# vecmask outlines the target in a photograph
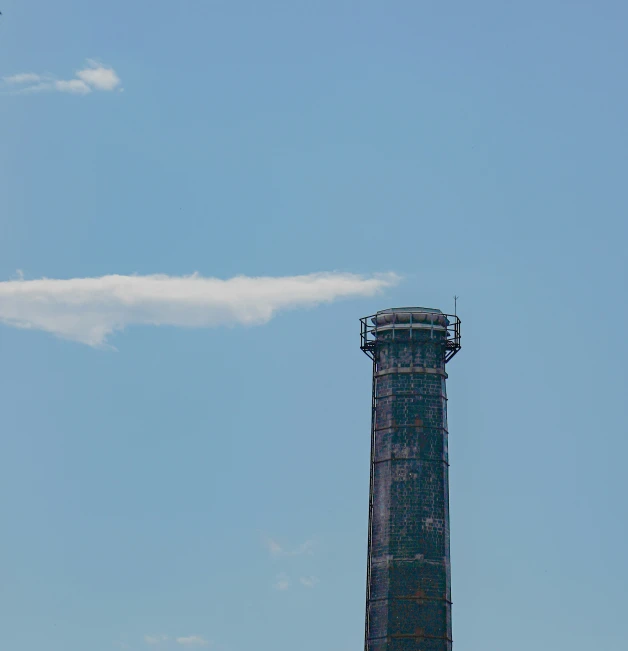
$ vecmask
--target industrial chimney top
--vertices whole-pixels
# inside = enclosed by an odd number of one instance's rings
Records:
[[[401,331],[428,330],[434,333],[446,333],[446,346],[445,361],[449,361],[461,348],[460,319],[455,315],[448,315],[437,309],[420,307],[399,307],[379,311],[374,315],[368,316],[361,319],[361,348],[369,357],[374,358],[376,348],[378,341],[378,333],[392,332]]]

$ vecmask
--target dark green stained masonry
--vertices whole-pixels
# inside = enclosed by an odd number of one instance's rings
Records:
[[[460,348],[460,319],[437,310],[415,307],[386,310],[362,319],[362,348],[373,360],[373,408],[371,446],[371,467],[365,651],[451,651],[452,645],[447,428],[446,363]]]

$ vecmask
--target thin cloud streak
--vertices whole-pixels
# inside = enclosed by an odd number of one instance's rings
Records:
[[[202,637],[197,635],[192,635],[185,637],[180,637],[176,638],[176,642],[181,645],[190,646],[207,646],[211,643]]]
[[[276,277],[252,277],[240,276],[226,280],[204,277],[196,274],[176,277],[164,275],[135,276],[111,275],[94,278],[15,280],[0,282],[0,322],[13,327],[41,330],[95,347],[105,346],[109,335],[131,325],[162,325],[195,328],[231,325],[258,325],[266,323],[282,310],[310,307],[344,298],[371,296],[396,283],[399,277],[392,273],[367,277],[345,273],[318,273],[298,276]],[[308,552],[307,545],[300,553]]]
[[[68,81],[60,80],[54,82],[54,89],[60,92],[65,92],[75,94],[89,94],[92,90],[89,85],[80,79],[73,79]]]
[[[80,95],[86,95],[95,90],[100,91],[112,91],[120,86],[121,81],[114,69],[92,59],[88,59],[84,68],[76,71],[74,78],[65,80],[59,79],[52,75],[42,75],[35,73],[20,73],[1,78],[11,94],[29,94],[43,92],[59,92]]]
[[[269,538],[265,540],[268,551],[271,555],[276,558],[287,556],[297,556],[307,554],[312,554],[316,544],[314,540],[307,540],[296,548],[292,549],[287,549],[280,545],[276,540]]]
[[[7,84],[13,85],[14,84],[24,84],[29,83],[31,84],[40,82],[42,78],[40,75],[33,73],[22,73],[6,77],[3,77],[3,81]]]
[[[145,643],[151,645],[155,645],[159,644],[168,640],[168,636],[161,634],[159,635],[145,635],[144,638]]]

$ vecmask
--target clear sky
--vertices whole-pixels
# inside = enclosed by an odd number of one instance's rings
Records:
[[[363,647],[371,368],[359,347],[359,317],[391,306],[422,305],[451,311],[457,293],[464,348],[448,367],[454,646],[459,651],[625,651],[628,572],[626,306],[628,95],[626,78],[628,5],[621,1],[435,2],[220,0],[3,1],[0,11],[0,266],[0,413],[0,649],[8,651],[169,651],[199,648],[233,651],[354,651]],[[142,304],[113,303],[102,276],[188,276],[226,280],[242,274],[247,289],[236,309],[207,308],[218,322],[204,322],[206,305],[184,314],[163,284],[145,300],[160,310],[158,319]],[[357,290],[315,307],[292,304],[244,326],[246,305],[282,300],[290,277],[338,271],[315,281],[368,283],[373,274],[395,272],[401,279],[375,293]],[[26,284],[44,278],[68,280],[62,299],[51,298],[53,283]],[[67,314],[79,278],[94,279]],[[257,275],[276,278],[259,289]]]

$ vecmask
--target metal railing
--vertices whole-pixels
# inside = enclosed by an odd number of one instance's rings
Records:
[[[360,347],[362,351],[374,360],[375,352],[378,342],[378,332],[384,331],[391,331],[394,340],[395,330],[411,331],[415,328],[438,330],[446,329],[445,363],[449,361],[461,348],[461,320],[455,315],[427,312],[423,313],[418,310],[395,310],[394,312],[374,314],[360,319],[361,327],[361,340]],[[383,325],[376,324],[376,317],[384,314],[392,318],[390,322]],[[433,323],[434,317],[446,317],[446,327]],[[426,318],[413,324],[413,316],[421,313]],[[431,324],[427,320],[428,316],[431,320]]]

